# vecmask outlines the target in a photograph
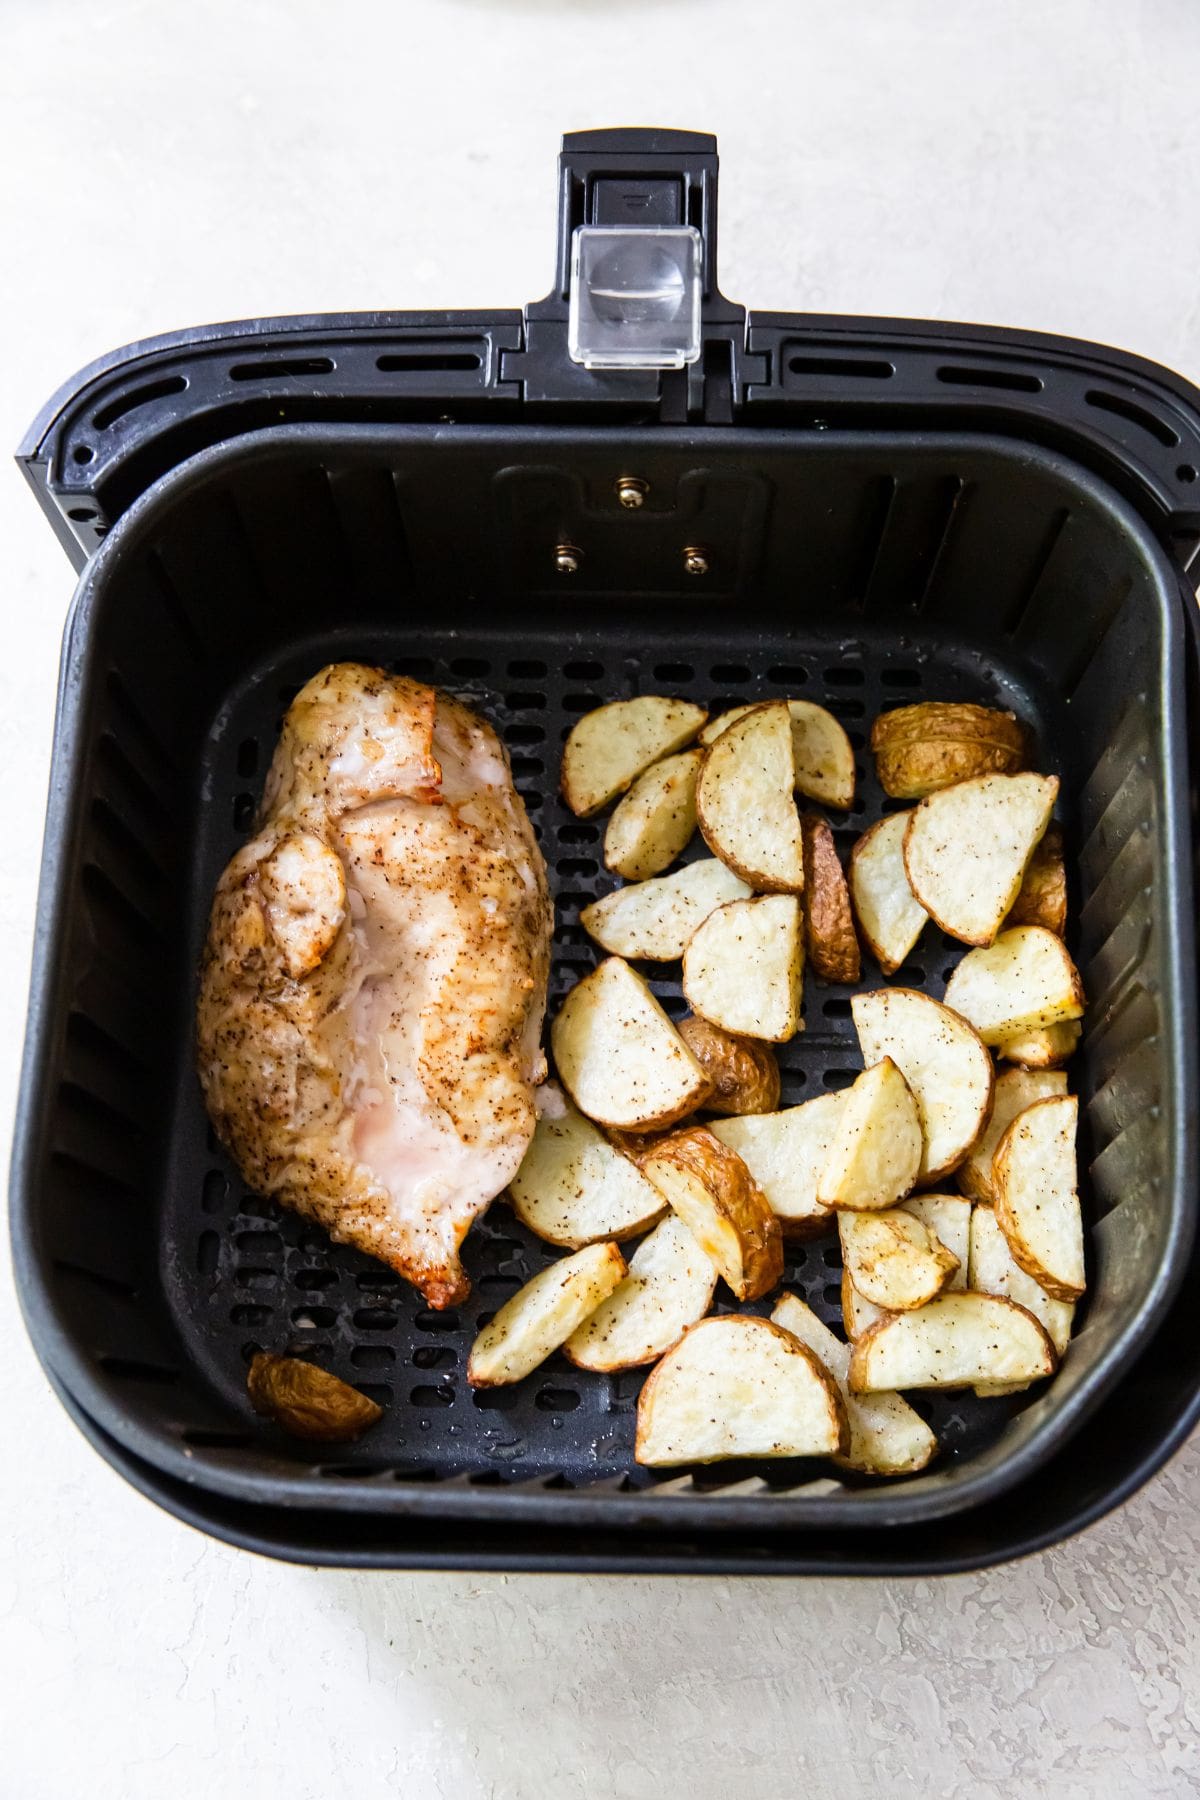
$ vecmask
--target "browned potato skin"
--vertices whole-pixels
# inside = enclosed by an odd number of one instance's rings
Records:
[[[320,1442],[345,1442],[354,1440],[382,1417],[383,1408],[353,1387],[319,1367],[301,1359],[259,1352],[251,1360],[247,1383],[250,1400],[256,1412],[270,1417],[292,1436]]]
[[[734,1228],[742,1248],[743,1280],[736,1291],[738,1299],[753,1300],[767,1293],[781,1281],[783,1272],[782,1236],[779,1223],[742,1158],[701,1125],[667,1135],[642,1159],[642,1168],[662,1159],[700,1179],[716,1212]]]
[[[778,1107],[781,1088],[779,1067],[774,1053],[767,1043],[729,1033],[693,1014],[678,1023],[677,1030],[712,1082],[712,1090],[703,1103],[705,1111],[725,1115],[768,1114]]]
[[[804,906],[808,961],[820,978],[835,983],[857,983],[861,975],[861,957],[846,880],[838,857],[831,828],[823,817],[807,812],[800,817],[804,862]]]
[[[1026,727],[1011,713],[964,703],[924,702],[880,715],[873,724],[871,740],[880,785],[893,798],[920,799],[947,786],[979,775],[1020,773],[1029,766],[1030,743]]]
[[[1065,861],[1061,828],[1052,823],[1035,849],[1018,896],[1004,923],[1004,928],[1027,925],[1044,927],[1062,938],[1065,932],[1067,916],[1067,890]]]

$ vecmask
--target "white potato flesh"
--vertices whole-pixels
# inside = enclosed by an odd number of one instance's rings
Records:
[[[851,1357],[849,1387],[855,1393],[923,1388],[952,1388],[992,1382],[1031,1382],[1053,1373],[1056,1359],[1053,1345],[1041,1324],[1030,1314],[1010,1300],[967,1290],[943,1294],[915,1311],[890,1315],[867,1330],[856,1342]]]
[[[771,1313],[771,1320],[792,1334],[821,1361],[837,1383],[846,1411],[850,1438],[848,1450],[835,1458],[843,1466],[866,1473],[888,1475],[914,1473],[925,1467],[937,1450],[937,1437],[917,1412],[897,1393],[854,1396],[847,1389],[851,1346],[836,1337],[804,1301],[794,1294],[784,1293]]]
[[[784,1233],[803,1234],[829,1223],[830,1212],[817,1201],[817,1186],[840,1115],[842,1094],[829,1092],[805,1103],[770,1114],[714,1120],[709,1127],[712,1133],[741,1156],[780,1222]]]
[[[1077,1190],[1076,1135],[1079,1102],[1075,1096],[1057,1096],[1037,1102],[1019,1114],[1010,1125],[994,1155],[995,1216],[1017,1263],[1053,1298],[1068,1301],[1079,1299],[1086,1286],[1082,1218]]]
[[[571,1249],[607,1239],[621,1239],[643,1232],[663,1216],[664,1207],[659,1193],[634,1164],[589,1120],[564,1100],[561,1111],[542,1113],[525,1156],[508,1189],[514,1211],[523,1224],[544,1240]]]
[[[1024,773],[983,775],[954,784],[925,797],[911,815],[904,838],[904,859],[910,885],[916,898],[943,930],[972,945],[992,944],[1021,888],[1027,865],[1050,820],[1059,789],[1058,778]]]
[[[650,1374],[639,1398],[635,1458],[644,1467],[704,1463],[735,1457],[775,1458],[826,1455],[844,1450],[848,1436],[844,1409],[835,1382],[816,1357],[788,1332],[764,1319],[745,1314],[704,1320],[691,1328]]]
[[[843,1327],[849,1340],[853,1343],[872,1325],[882,1318],[889,1316],[884,1310],[867,1301],[855,1290],[847,1272],[843,1268],[841,1280],[841,1304]]]
[[[856,776],[853,748],[846,732],[834,715],[814,702],[795,699],[786,702],[792,727],[795,790],[806,796],[839,808],[853,805]],[[700,743],[712,744],[728,727],[764,702],[754,702],[729,709],[709,720],[700,733]]]
[[[652,961],[673,961],[681,957],[690,938],[712,912],[734,900],[748,898],[753,891],[716,858],[704,858],[688,864],[674,873],[622,887],[583,908],[579,920],[592,938],[611,954]]]
[[[997,1057],[1026,1069],[1056,1069],[1069,1060],[1077,1047],[1082,1034],[1082,1027],[1078,1018],[1004,1037],[995,1045]]]
[[[910,813],[898,812],[879,820],[857,841],[851,853],[848,875],[850,895],[861,933],[885,976],[898,971],[918,940],[929,916],[912,892],[904,865],[903,844]]]
[[[524,1285],[479,1333],[472,1347],[468,1365],[468,1382],[474,1387],[503,1385],[521,1380],[553,1353],[617,1287],[627,1273],[624,1258],[615,1243],[590,1245],[550,1265]]]
[[[842,1106],[831,1146],[818,1182],[818,1202],[829,1209],[872,1210],[889,1207],[911,1190],[919,1173],[923,1146],[918,1107],[901,1071],[889,1057],[866,1069],[842,1096]]]
[[[926,1193],[912,1196],[900,1203],[901,1208],[918,1219],[957,1260],[958,1266],[946,1285],[947,1291],[967,1286],[967,1272],[969,1263],[971,1202],[957,1195]]]
[[[865,1063],[871,1065],[889,1056],[903,1074],[917,1102],[924,1143],[918,1180],[929,1183],[952,1170],[964,1159],[986,1124],[991,1104],[994,1071],[991,1057],[975,1030],[946,1006],[917,990],[893,988],[852,996],[852,1012]]]
[[[977,1200],[990,1203],[996,1199],[992,1165],[995,1151],[1013,1119],[1035,1101],[1067,1093],[1067,1079],[1065,1073],[1055,1070],[1032,1070],[1013,1068],[1001,1072],[996,1078],[991,1115],[984,1131],[957,1172],[958,1182],[964,1193]]]
[[[999,1045],[1017,1035],[1083,1016],[1085,996],[1077,970],[1060,937],[1042,927],[1018,927],[1002,933],[990,947],[970,950],[957,964],[946,987],[944,1002],[969,1021],[986,1044]]]
[[[682,988],[693,1011],[731,1034],[784,1043],[802,1029],[801,1004],[804,952],[800,902],[792,895],[771,895],[735,901],[713,911],[694,932],[683,952]]]
[[[971,1222],[969,1284],[972,1289],[1008,1298],[1023,1306],[1039,1320],[1046,1330],[1060,1358],[1065,1353],[1070,1339],[1075,1308],[1073,1303],[1053,1299],[1016,1263],[991,1207],[980,1205],[973,1209]]]
[[[839,1214],[839,1233],[844,1265],[853,1286],[867,1300],[887,1311],[908,1311],[925,1304],[945,1288],[959,1266],[957,1259],[920,1220],[902,1207],[882,1211]]]
[[[800,823],[794,797],[795,765],[791,722],[786,701],[755,707],[722,733],[706,752],[697,785],[697,810],[700,829],[711,851],[758,891],[799,893],[803,887],[803,858]]]
[[[604,705],[582,716],[572,729],[564,747],[561,775],[561,791],[568,807],[579,816],[590,816],[626,790],[647,767],[691,742],[707,718],[706,710],[690,702],[658,696],[645,696]]]
[[[696,828],[695,787],[703,752],[691,749],[664,759],[644,772],[615,807],[604,836],[604,860],[607,868],[633,882],[660,874],[686,848]]]
[[[680,1338],[685,1330],[705,1316],[712,1301],[717,1277],[716,1269],[679,1216],[669,1213],[632,1254],[625,1279],[563,1346],[568,1360],[582,1368],[607,1373],[637,1367],[656,1360]]]
[[[580,981],[567,995],[552,1026],[551,1045],[559,1078],[581,1112],[600,1123],[614,1128],[638,1130],[673,1123],[701,1103],[710,1082],[643,979],[624,962],[613,956]]]

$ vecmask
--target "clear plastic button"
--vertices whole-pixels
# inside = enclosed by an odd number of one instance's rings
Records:
[[[682,368],[700,356],[701,234],[693,227],[635,228],[580,226],[573,233],[568,343],[570,358],[591,370]]]

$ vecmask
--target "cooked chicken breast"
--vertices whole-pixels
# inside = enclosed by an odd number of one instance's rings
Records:
[[[291,704],[268,776],[258,833],[231,861],[217,884],[202,963],[198,1009],[198,1067],[211,1119],[250,1187],[321,1223],[333,1238],[378,1257],[411,1281],[435,1307],[451,1306],[469,1292],[459,1248],[472,1221],[516,1172],[534,1129],[536,1088],[546,1074],[539,1039],[545,1010],[552,914],[543,861],[500,743],[490,725],[463,704],[419,682],[358,664],[335,664],[315,675]]]

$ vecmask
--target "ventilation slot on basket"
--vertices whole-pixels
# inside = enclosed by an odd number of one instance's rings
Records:
[[[1095,408],[1119,417],[1141,429],[1166,448],[1174,448],[1180,441],[1176,432],[1161,419],[1130,400],[1103,390],[1089,390],[1085,397],[1088,404]]]
[[[1041,393],[1044,384],[1040,378],[1013,370],[990,368],[972,368],[953,366],[944,366],[937,369],[937,379],[945,384],[994,388],[1030,394]]]
[[[789,357],[786,364],[788,372],[795,375],[808,375],[876,380],[890,379],[895,373],[894,366],[889,361],[839,357],[824,357],[796,355]]]
[[[478,370],[482,365],[482,356],[474,352],[446,352],[433,349],[427,351],[414,351],[403,353],[389,353],[377,358],[376,365],[381,372],[390,373],[419,372],[426,373],[466,371]]]
[[[327,357],[308,357],[310,358],[274,359],[232,365],[227,372],[234,381],[248,381],[269,380],[278,376],[297,377],[308,377],[328,375],[335,371],[335,363]]]
[[[180,375],[144,384],[123,395],[117,397],[93,416],[92,423],[95,430],[105,430],[119,419],[140,408],[157,400],[182,393],[188,388],[188,379]]]

